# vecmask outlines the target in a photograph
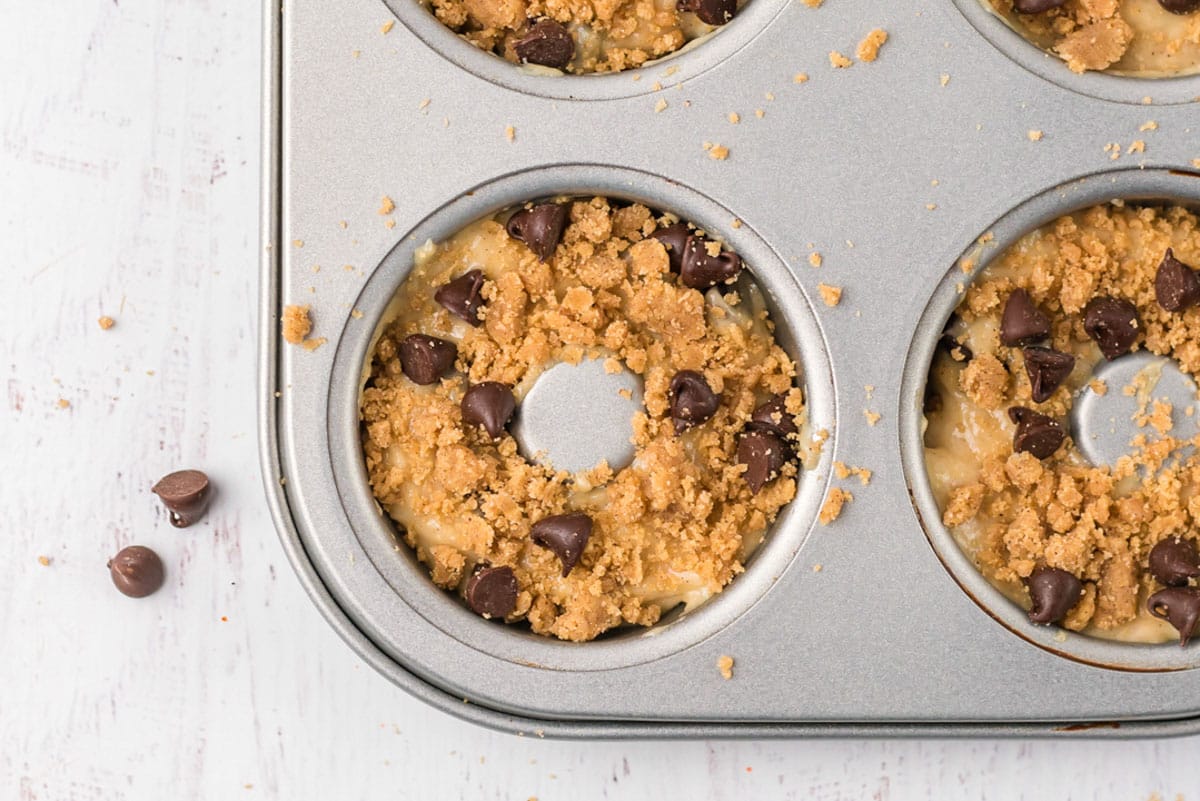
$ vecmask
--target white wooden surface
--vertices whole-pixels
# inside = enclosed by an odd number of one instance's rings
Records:
[[[290,573],[267,515],[256,464],[254,389],[260,32],[258,0],[0,0],[0,269],[5,277],[0,327],[4,389],[0,424],[0,799],[585,799],[932,798],[1131,799],[1200,797],[1200,739],[1148,742],[798,742],[554,743],[495,734],[452,719],[409,698],[360,663],[323,622]],[[219,485],[219,499],[203,524],[181,532],[170,527],[147,489],[160,474],[181,466],[203,467]],[[135,542],[156,548],[169,566],[168,586],[147,601],[123,598],[110,587],[104,560],[120,547]],[[117,318],[116,328],[102,332],[95,321],[103,313]]]

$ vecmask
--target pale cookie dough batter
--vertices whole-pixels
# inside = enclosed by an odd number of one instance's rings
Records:
[[[1051,607],[1057,590],[1062,607],[1035,620],[1106,638],[1134,642],[1160,642],[1178,638],[1182,632],[1147,611],[1147,598],[1164,588],[1150,569],[1153,546],[1176,536],[1193,546],[1200,535],[1200,457],[1179,458],[1187,442],[1197,443],[1195,410],[1148,407],[1138,424],[1146,433],[1115,468],[1091,466],[1073,442],[1069,411],[1085,384],[1098,392],[1142,392],[1144,387],[1099,386],[1092,379],[1093,368],[1105,359],[1097,344],[1112,344],[1112,329],[1098,341],[1084,328],[1096,297],[1132,302],[1139,322],[1125,331],[1135,338],[1130,348],[1171,357],[1193,378],[1200,374],[1200,308],[1169,311],[1162,306],[1156,285],[1168,247],[1180,262],[1200,266],[1200,229],[1196,216],[1181,208],[1142,208],[1115,204],[1094,207],[1062,218],[1022,238],[987,266],[967,289],[934,360],[927,385],[925,445],[928,475],[946,525],[986,577],[1014,601],[1030,606],[1030,576]],[[1026,358],[1032,353],[1046,363],[1069,362],[1041,372],[1043,402],[1035,402]],[[1017,426],[1009,413],[1013,406],[1031,410],[1054,421],[1034,420]],[[1008,308],[1022,289],[1035,306],[1024,315]],[[1184,601],[1200,610],[1200,591],[1185,577]],[[1189,279],[1192,305],[1200,291],[1194,271],[1183,267],[1174,274]],[[1023,343],[1004,345],[1005,336],[1026,335]],[[1067,356],[1050,356],[1047,347]]]
[[[745,272],[703,290],[692,286],[741,261],[706,236],[646,208],[596,198],[555,201],[477,221],[446,241],[422,247],[410,276],[400,288],[376,343],[362,399],[363,445],[372,490],[438,586],[463,593],[469,607],[486,617],[525,622],[537,633],[583,642],[622,624],[651,625],[677,605],[697,606],[732,582],[777,515],[796,493],[799,464],[811,455],[798,367],[775,340],[762,295]],[[504,426],[536,380],[549,366],[593,358],[634,373],[644,381],[644,408],[633,416],[635,458],[615,471],[604,463],[578,474],[557,471],[525,456]],[[490,395],[464,404],[464,394],[487,381]],[[416,359],[408,343],[417,334],[426,335]]]
[[[1064,0],[983,0],[1034,44],[1059,56],[1072,71],[1080,73],[1093,69],[1144,77],[1158,77],[1192,73],[1200,69],[1200,4],[1186,0]],[[1021,13],[1022,8],[1032,13]]]
[[[686,44],[712,33],[736,14],[741,4],[738,0],[425,0],[437,19],[471,43],[515,63],[545,67],[577,74],[619,71],[634,68],[677,51]]]

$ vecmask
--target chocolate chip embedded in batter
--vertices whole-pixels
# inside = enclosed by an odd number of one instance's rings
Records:
[[[143,546],[128,546],[117,553],[107,564],[114,585],[123,594],[129,597],[140,598],[152,594],[162,586],[164,579],[164,570],[160,557],[152,550]]]
[[[1154,546],[1149,555],[1149,568],[1154,577],[1164,585],[1175,587],[1186,586],[1190,578],[1200,577],[1200,555],[1193,541],[1174,536],[1161,541]]]
[[[1049,336],[1051,328],[1049,319],[1036,305],[1027,291],[1019,288],[1011,293],[1006,304],[1001,321],[1000,337],[1003,344],[1010,346],[1031,344]]]
[[[1071,373],[1075,364],[1075,356],[1046,347],[1030,346],[1022,349],[1026,371],[1030,381],[1032,398],[1036,403],[1041,403],[1049,399],[1055,391]]]
[[[735,16],[737,12],[737,5],[736,0],[679,0],[677,6],[678,10],[693,12],[703,22],[709,25],[723,25]]]
[[[472,269],[459,277],[438,288],[434,295],[435,300],[452,314],[476,327],[482,325],[477,312],[485,303],[481,294],[484,278],[482,271],[478,269]]]
[[[1110,361],[1129,352],[1137,338],[1139,323],[1136,307],[1126,299],[1110,297],[1099,297],[1091,300],[1084,309],[1084,327],[1086,332],[1097,344],[1106,359]]]
[[[651,233],[650,237],[659,240],[667,251],[671,272],[680,273],[684,249],[688,240],[692,235],[687,224],[680,222],[658,229]]]
[[[404,375],[418,385],[427,385],[435,383],[453,369],[457,354],[456,344],[441,339],[421,334],[414,334],[404,338],[399,347],[401,366]]]
[[[531,528],[531,539],[535,544],[549,549],[558,557],[563,567],[562,576],[566,577],[578,562],[591,535],[593,527],[593,521],[586,513],[576,512],[548,517],[533,524]]]
[[[1017,12],[1025,14],[1036,14],[1058,8],[1065,4],[1066,0],[1014,0],[1013,7]]]
[[[1041,625],[1049,625],[1061,621],[1079,601],[1083,591],[1083,584],[1076,576],[1062,569],[1038,566],[1025,581],[1032,603],[1029,615],[1030,622]]]
[[[1175,258],[1172,248],[1167,249],[1157,271],[1155,282],[1156,299],[1160,306],[1167,311],[1180,312],[1200,302],[1200,276],[1192,268]]]
[[[740,273],[742,266],[741,258],[735,253],[723,250],[714,256],[709,254],[707,247],[710,241],[694,235],[687,239],[681,259],[680,272],[681,282],[688,287],[702,290],[731,281]]]
[[[1009,418],[1018,425],[1014,437],[1014,452],[1027,452],[1039,459],[1045,459],[1054,454],[1062,444],[1065,438],[1065,431],[1061,423],[1054,419],[1025,407],[1014,407],[1009,409]]]
[[[684,370],[677,373],[671,381],[669,392],[670,411],[677,434],[702,423],[711,418],[719,406],[720,398],[710,388],[701,373],[690,370]]]
[[[1159,4],[1162,8],[1170,13],[1184,15],[1200,10],[1200,0],[1158,0]]]
[[[558,69],[564,69],[569,65],[575,54],[575,42],[567,28],[556,20],[546,18],[534,23],[524,35],[514,42],[514,51],[521,62],[535,64]]]
[[[568,208],[566,204],[546,203],[519,210],[508,219],[506,230],[510,236],[525,243],[541,262],[547,261],[554,253],[562,237],[568,218]]]
[[[468,580],[465,590],[466,600],[471,609],[486,618],[505,618],[515,610],[519,586],[513,570],[507,566],[479,568]]]
[[[968,363],[974,358],[974,354],[971,348],[964,344],[960,343],[956,337],[948,332],[944,332],[938,342],[938,347],[942,349],[950,356],[953,361],[962,364]]]
[[[515,411],[515,400],[512,390],[506,385],[500,382],[488,381],[470,386],[463,395],[460,405],[463,421],[469,425],[482,426],[493,439],[500,438]]]
[[[201,518],[206,510],[210,499],[210,483],[206,474],[198,470],[181,470],[169,474],[158,481],[151,489],[159,498],[168,511],[170,522],[177,528],[187,527]]]
[[[785,442],[779,437],[771,432],[751,429],[742,434],[738,443],[737,454],[738,464],[747,465],[743,477],[754,494],[758,493],[766,484],[777,476],[787,460],[790,450]]]
[[[777,394],[754,410],[751,417],[751,427],[760,430],[765,430],[775,434],[785,440],[795,436],[798,432],[793,416],[786,410],[786,394]]]
[[[1155,617],[1166,620],[1180,632],[1180,645],[1185,647],[1200,627],[1200,589],[1189,587],[1171,587],[1155,593],[1147,600],[1147,609]]]

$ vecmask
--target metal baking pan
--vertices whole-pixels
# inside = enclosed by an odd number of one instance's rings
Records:
[[[1021,234],[1063,213],[1116,197],[1200,205],[1200,178],[1192,170],[1199,77],[1146,80],[1074,74],[1018,37],[974,0],[841,0],[817,10],[783,0],[757,0],[708,42],[631,74],[571,78],[530,75],[459,40],[411,0],[294,1],[264,6],[266,36],[260,385],[261,452],[269,500],[289,559],[323,614],[357,652],[395,683],[441,709],[496,729],[560,737],[1164,735],[1200,732],[1200,652],[1171,646],[1124,646],[1034,627],[970,567],[941,525],[924,474],[919,429],[924,378],[936,340],[957,301],[958,260],[992,232],[979,264]],[[701,609],[650,629],[583,644],[560,643],[482,620],[434,587],[371,502],[358,443],[357,392],[371,333],[418,247],[494,210],[533,198],[572,193],[634,198],[701,224],[742,254],[769,295],[785,346],[803,363],[813,425],[833,432],[824,454],[741,577]],[[875,476],[832,527],[815,524],[835,460],[871,468]],[[311,352],[281,344],[280,308],[308,304],[323,347]],[[847,52],[875,26],[891,35],[877,62],[834,71],[828,51]],[[840,306],[825,307],[816,288],[819,281],[846,288]],[[1139,140],[1146,148],[1113,161],[1108,143]],[[726,653],[736,660],[734,680],[723,680],[715,664]],[[708,158],[706,140],[731,149],[725,162]],[[396,201],[393,215],[377,213],[383,194]],[[819,270],[807,264],[813,248],[825,254]]]

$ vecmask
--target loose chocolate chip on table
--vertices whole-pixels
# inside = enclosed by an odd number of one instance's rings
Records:
[[[465,588],[466,600],[471,609],[482,616],[490,618],[505,618],[515,609],[519,587],[514,572],[507,566],[480,568],[470,577]]]
[[[469,425],[482,426],[493,439],[500,437],[515,410],[515,399],[510,387],[500,382],[490,381],[472,385],[465,391],[460,406],[463,421]]]
[[[568,219],[568,208],[566,204],[545,203],[519,210],[510,217],[506,226],[507,233],[514,238],[525,243],[541,262],[545,262],[553,255],[562,237]]]
[[[1045,415],[1024,407],[1014,407],[1009,409],[1009,418],[1018,425],[1014,437],[1014,452],[1027,452],[1039,459],[1045,459],[1054,454],[1062,444],[1065,438],[1065,431],[1058,421]]]
[[[966,363],[971,361],[974,356],[973,352],[967,345],[960,343],[956,337],[948,332],[944,332],[938,342],[938,347],[946,351],[953,361],[960,363]]]
[[[692,235],[686,242],[681,259],[680,274],[681,281],[685,286],[702,290],[726,283],[737,277],[742,267],[741,258],[735,253],[723,250],[715,256],[710,255],[707,247],[710,241],[698,236]]]
[[[1162,540],[1153,547],[1149,556],[1149,567],[1152,574],[1162,584],[1173,587],[1186,586],[1190,578],[1200,577],[1200,555],[1193,540],[1186,540],[1176,536]]]
[[[563,567],[562,576],[566,577],[578,562],[592,533],[593,521],[587,514],[576,512],[544,518],[531,526],[531,539],[535,544],[549,549],[558,557]]]
[[[532,25],[527,32],[514,43],[514,50],[517,56],[522,62],[535,64],[564,70],[570,63],[575,53],[575,43],[570,33],[564,25],[552,19],[542,19]]]
[[[751,429],[742,434],[738,442],[737,453],[738,464],[747,465],[743,477],[753,493],[757,494],[766,484],[777,476],[787,460],[790,450],[784,440],[771,432]]]
[[[688,226],[684,223],[680,222],[655,230],[650,236],[660,241],[667,251],[671,271],[676,273],[680,272],[684,249],[688,240],[692,235]]]
[[[682,11],[693,11],[701,21],[709,25],[723,25],[735,16],[737,12],[736,0],[679,0],[677,8]]]
[[[164,579],[164,569],[160,557],[152,550],[143,546],[129,546],[119,551],[108,563],[111,578],[117,589],[126,596],[138,598],[148,596],[156,591],[162,586]]]
[[[1137,338],[1139,323],[1136,307],[1127,300],[1110,297],[1099,297],[1091,300],[1084,309],[1084,327],[1087,334],[1096,342],[1105,358],[1110,361],[1128,353]]]
[[[177,527],[187,527],[201,518],[206,510],[210,499],[210,484],[206,474],[198,470],[181,470],[169,474],[161,479],[150,490],[157,495],[168,510],[170,522]]]
[[[1074,575],[1062,569],[1038,566],[1025,581],[1032,603],[1029,615],[1030,622],[1041,625],[1047,625],[1060,622],[1079,601],[1083,590],[1082,582]]]
[[[786,396],[782,394],[776,394],[772,398],[755,409],[752,414],[751,421],[751,427],[756,429],[769,431],[784,439],[795,436],[798,432],[793,416],[786,410]]]
[[[1050,335],[1050,321],[1046,316],[1035,304],[1026,290],[1017,288],[1010,295],[1006,303],[1001,322],[1000,337],[1003,344],[1010,346],[1031,344]]]
[[[669,398],[670,410],[676,433],[680,433],[690,428],[703,423],[712,417],[719,405],[719,397],[709,387],[702,374],[691,370],[684,370],[677,373],[672,380],[669,389]]]
[[[1194,12],[1200,10],[1200,0],[1158,0],[1161,7],[1168,12],[1176,14],[1189,14]]]
[[[457,348],[454,343],[423,334],[414,334],[404,338],[399,347],[401,366],[404,375],[419,385],[433,384],[453,369],[457,354]]]
[[[1065,4],[1066,0],[1014,0],[1013,7],[1017,12],[1027,14],[1035,14],[1040,13],[1060,7]]]
[[[478,269],[473,269],[437,289],[434,296],[435,300],[452,314],[476,327],[482,324],[477,311],[486,303],[481,295],[484,278],[482,271]]]
[[[1189,587],[1169,587],[1150,596],[1147,602],[1147,608],[1154,616],[1168,621],[1180,634],[1180,645],[1185,646],[1200,627],[1200,589]]]
[[[1167,311],[1180,312],[1200,302],[1200,276],[1191,267],[1176,259],[1172,249],[1167,249],[1157,271],[1155,282],[1156,299],[1160,306]]]
[[[1030,346],[1022,349],[1026,371],[1031,384],[1033,400],[1038,403],[1046,401],[1070,374],[1075,366],[1075,356],[1045,347]]]

